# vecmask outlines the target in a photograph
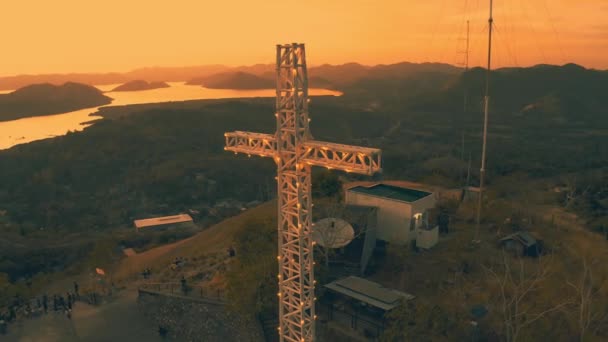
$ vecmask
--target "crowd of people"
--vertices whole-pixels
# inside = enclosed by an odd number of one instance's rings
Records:
[[[20,296],[16,295],[6,309],[0,312],[0,333],[5,333],[7,329],[8,324],[15,322],[18,318],[30,318],[48,314],[50,310],[53,313],[63,313],[68,319],[72,319],[72,310],[76,302],[81,299],[78,282],[73,282],[73,289],[68,290],[65,294],[53,294],[52,297],[46,294],[36,298],[28,300]],[[89,302],[91,298],[87,298]]]

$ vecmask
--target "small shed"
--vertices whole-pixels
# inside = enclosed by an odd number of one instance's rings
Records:
[[[415,296],[394,289],[386,288],[379,284],[356,276],[350,276],[325,285],[326,288],[334,292],[378,309],[385,312],[392,310],[399,305],[401,299],[408,300],[413,300]]]
[[[540,253],[540,242],[533,236],[528,232],[524,231],[520,231],[500,239],[500,245],[507,250],[521,256],[538,256]]]

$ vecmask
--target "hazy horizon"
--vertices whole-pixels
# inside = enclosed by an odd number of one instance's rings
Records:
[[[122,74],[150,69],[171,69],[209,67],[241,68],[252,67],[258,65],[274,66],[274,63],[267,63],[243,64],[237,65],[215,64],[187,65],[176,66],[170,65],[163,65],[143,66],[121,71],[91,71],[73,72],[33,73],[11,74],[0,74],[0,78],[28,76],[61,75],[87,75]],[[449,65],[460,68],[461,66],[450,63],[434,61],[427,61],[415,62],[404,60],[391,63],[367,64],[354,61],[350,61],[339,63],[308,64],[308,68],[313,68],[327,65],[336,66],[340,66],[348,64],[358,64],[367,67],[374,67],[382,65],[392,65],[404,63],[421,64],[442,64]],[[543,63],[538,63],[527,65],[507,65],[491,68],[494,70],[505,68],[527,68],[539,65],[547,65],[562,66],[568,64],[576,64],[588,69],[603,71],[608,71],[607,69],[589,67],[575,62],[566,62],[561,64]],[[469,69],[476,68],[481,68],[485,69],[485,66],[469,66]],[[226,71],[219,71],[220,73]]]
[[[260,4],[245,1],[212,3],[184,0],[175,5],[144,2],[109,0],[100,5],[71,0],[59,0],[52,2],[37,3],[35,12],[28,1],[13,2],[6,5],[3,12],[8,15],[0,24],[2,32],[14,32],[5,37],[0,75],[126,72],[144,66],[194,66],[219,64],[230,66],[274,63],[274,50],[277,43],[301,42],[306,44],[309,66],[355,62],[366,65],[389,64],[405,61],[416,63],[431,61],[458,65],[464,61],[466,20],[470,20],[470,66],[483,66],[486,61],[488,1],[466,1],[450,2],[435,0],[416,2],[389,0],[380,5],[373,1],[336,1],[329,3],[314,0],[305,6],[297,7],[290,3],[272,0]],[[592,0],[582,3],[570,0],[550,4],[543,0],[513,2],[494,2],[493,67],[575,63],[585,67],[604,70],[608,68],[608,26],[603,22],[608,14],[608,4],[601,0]],[[277,21],[291,23],[278,29]],[[25,26],[23,17],[30,18]]]

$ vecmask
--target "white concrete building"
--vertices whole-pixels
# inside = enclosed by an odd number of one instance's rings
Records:
[[[345,201],[347,205],[369,206],[377,208],[377,215],[376,238],[388,242],[405,244],[413,240],[417,240],[417,245],[422,248],[429,248],[436,244],[438,239],[438,227],[428,227],[428,210],[436,206],[436,198],[433,193],[414,189],[380,183],[368,186],[356,186],[345,190]]]

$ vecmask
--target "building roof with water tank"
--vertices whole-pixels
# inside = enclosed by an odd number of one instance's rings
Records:
[[[381,183],[370,186],[358,186],[348,189],[350,191],[378,197],[390,199],[409,203],[417,201],[425,197],[432,195],[433,193],[404,187],[400,187],[382,183]]]

